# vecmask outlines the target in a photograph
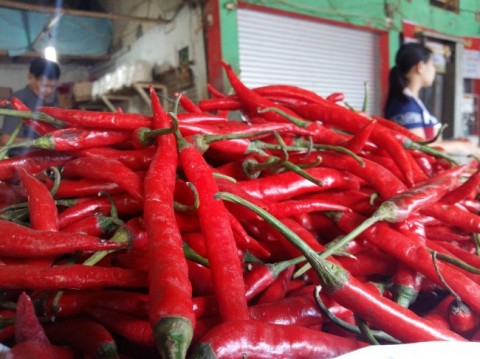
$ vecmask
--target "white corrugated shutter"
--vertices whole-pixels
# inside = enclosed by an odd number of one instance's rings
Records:
[[[247,86],[255,87],[273,84],[286,84],[299,86],[313,91],[323,96],[336,92],[344,92],[346,101],[356,109],[361,109],[364,97],[364,83],[367,82],[369,97],[367,113],[380,115],[379,70],[378,35],[372,32],[355,29],[249,9],[239,8],[238,20],[240,76]]]

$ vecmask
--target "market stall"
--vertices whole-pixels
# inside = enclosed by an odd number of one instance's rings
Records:
[[[44,78],[43,86],[57,80],[68,100],[62,106],[43,103],[32,109],[8,91],[0,99],[0,116],[17,119],[20,123],[0,146],[0,358],[386,358],[411,358],[436,352],[473,359],[480,348],[480,214],[480,153],[472,131],[461,138],[427,140],[381,115],[386,59],[371,55],[372,48],[387,56],[388,35],[383,29],[366,29],[357,23],[343,30],[340,23],[316,24],[305,30],[305,61],[324,54],[313,46],[315,31],[324,32],[317,38],[328,50],[321,69],[301,68],[288,54],[302,48],[302,44],[280,40],[274,44],[276,53],[259,54],[275,33],[266,28],[261,37],[252,34],[282,21],[286,11],[252,4],[223,2],[171,2],[165,11],[149,1],[136,3],[127,14],[105,0],[106,11],[88,10],[113,21],[141,22],[130,50],[105,54],[107,61],[58,63],[63,75]],[[207,36],[205,51],[194,41],[200,39],[194,24],[199,14],[206,19],[205,35],[225,35],[219,26],[238,9],[238,58],[225,51],[209,56],[224,46]],[[342,51],[358,55],[358,67],[368,72],[369,92],[355,71],[342,75],[339,53],[328,40],[343,41]],[[7,55],[0,64],[0,73],[12,72],[8,88],[17,89],[15,70],[25,75],[32,49],[15,60]],[[297,40],[317,8],[313,4],[308,19],[296,14],[283,23],[286,36]],[[173,46],[167,51],[154,50],[155,61],[147,55],[159,38]],[[3,8],[12,9],[17,5],[0,1],[0,16]],[[329,9],[351,16],[340,4]],[[23,128],[36,132],[32,138],[24,138]],[[71,87],[61,82],[71,75]],[[386,9],[390,17],[402,13]],[[338,33],[327,37],[326,32],[337,29]],[[295,68],[290,77],[281,74]],[[17,10],[39,12],[39,8]]]

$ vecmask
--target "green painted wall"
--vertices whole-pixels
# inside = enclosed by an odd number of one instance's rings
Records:
[[[390,63],[399,45],[399,36],[402,30],[402,21],[407,20],[448,35],[467,36],[480,36],[480,0],[460,0],[460,8],[458,13],[448,11],[431,6],[429,0],[244,0],[242,4],[250,4],[288,11],[340,22],[389,32],[390,58]],[[222,37],[222,49],[223,57],[238,69],[238,38],[235,11],[238,0],[219,0]],[[479,20],[475,20],[478,13]]]

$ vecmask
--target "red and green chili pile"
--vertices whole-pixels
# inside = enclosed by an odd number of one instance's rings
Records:
[[[171,113],[162,107],[156,93],[151,89],[152,115],[41,108],[42,116],[34,116],[15,98],[12,110],[0,107],[0,114],[18,115],[42,137],[27,143],[16,143],[0,150],[0,344],[11,347],[11,358],[45,355],[54,358],[332,358],[368,345],[409,343],[427,341],[480,341],[480,205],[478,164],[458,165],[439,146],[422,143],[420,139],[392,123],[343,106],[343,95],[339,92],[325,98],[292,85],[271,85],[253,89],[245,86],[227,63],[222,64],[235,94],[226,95],[209,85],[211,98],[195,103],[181,95]],[[7,149],[22,146],[30,151],[8,159]]]

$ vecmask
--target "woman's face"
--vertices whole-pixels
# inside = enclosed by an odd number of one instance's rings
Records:
[[[431,87],[435,79],[436,74],[436,70],[433,62],[433,58],[431,56],[428,61],[425,62],[423,61],[419,63],[419,73],[422,79],[422,86],[425,87]]]

